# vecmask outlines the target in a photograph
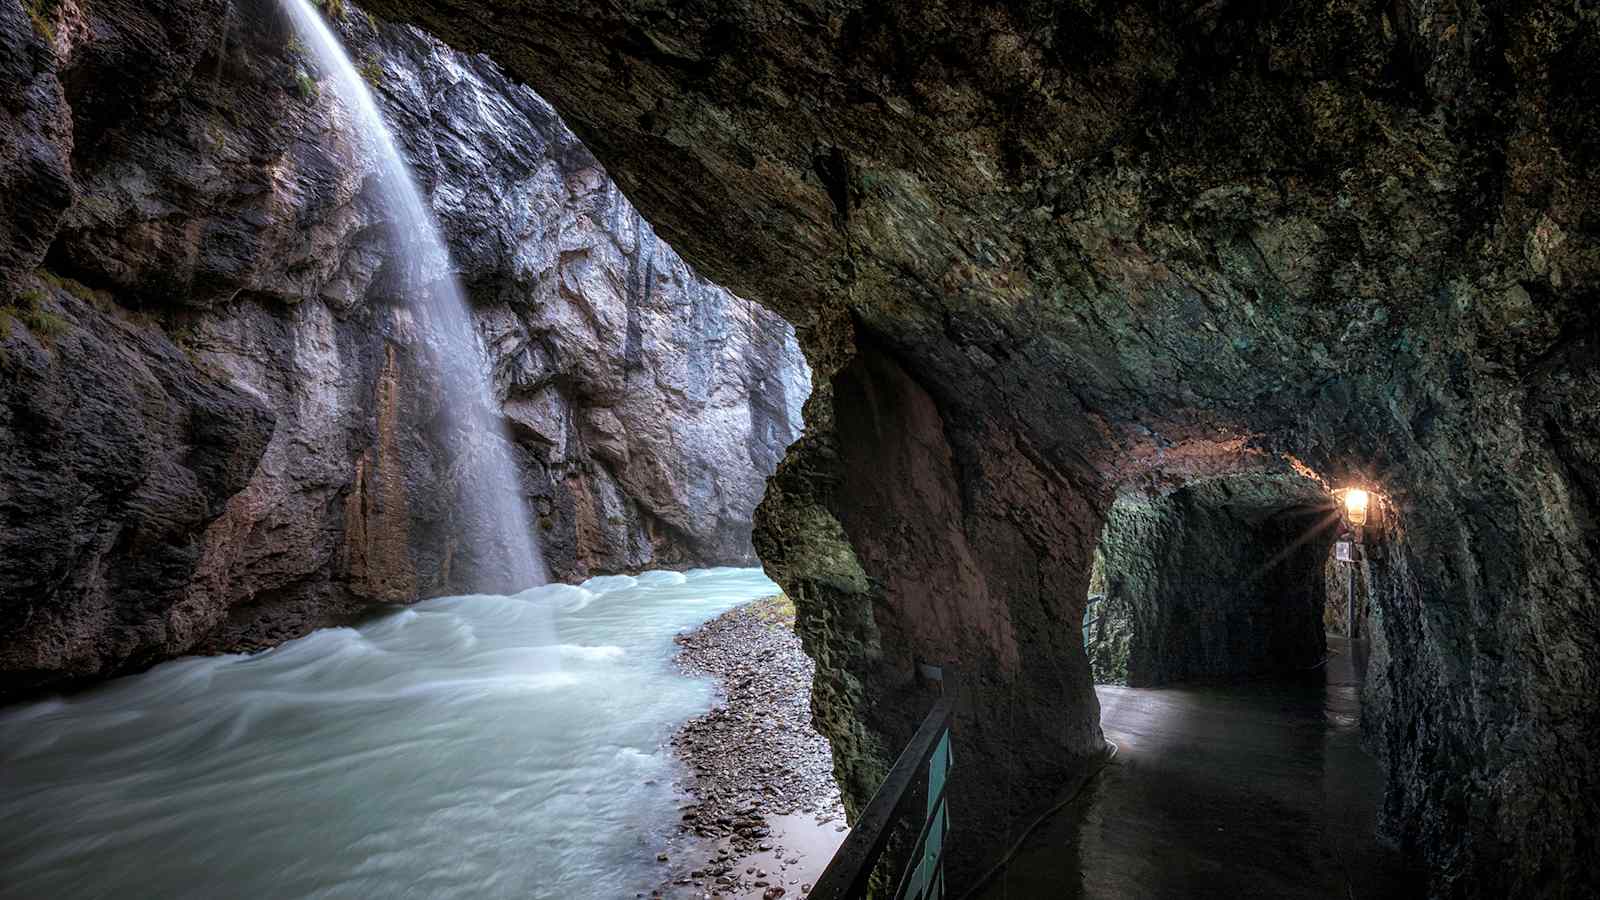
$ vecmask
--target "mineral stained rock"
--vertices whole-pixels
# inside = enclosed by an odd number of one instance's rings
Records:
[[[1430,867],[1437,896],[1580,896],[1600,891],[1591,858],[1600,821],[1599,693],[1600,344],[1595,316],[1600,257],[1600,12],[1581,5],[1528,2],[1263,3],[739,2],[372,0],[376,12],[422,25],[456,47],[486,51],[562,111],[642,211],[698,270],[792,320],[819,380],[803,438],[790,451],[757,516],[757,551],[796,603],[808,648],[818,661],[815,718],[832,741],[846,802],[859,810],[931,696],[916,663],[959,664],[967,676],[955,758],[984,761],[963,773],[955,800],[954,881],[980,869],[1099,745],[1096,711],[1078,636],[1093,543],[1119,490],[1161,495],[1205,475],[1310,471],[1332,488],[1358,482],[1395,502],[1390,581],[1373,613],[1378,684],[1364,711],[1388,769],[1385,828]]]
[[[343,109],[270,0],[48,0],[0,7],[0,404],[0,696],[112,674],[185,652],[259,648],[397,601],[498,585],[459,541],[455,491],[473,472],[454,469],[443,447],[427,329],[395,289],[371,160]],[[439,216],[486,342],[550,569],[560,578],[661,566],[751,563],[751,516],[764,482],[797,432],[810,375],[784,320],[700,278],[652,229],[550,107],[487,60],[462,55],[410,28],[385,25],[345,3],[334,22],[378,96]]]

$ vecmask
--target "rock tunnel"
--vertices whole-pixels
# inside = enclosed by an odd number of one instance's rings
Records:
[[[955,663],[966,676],[956,754],[991,761],[960,784],[956,870],[976,871],[1003,841],[1003,830],[1102,752],[1096,706],[1078,632],[1094,549],[1105,523],[1178,559],[1245,552],[1163,535],[1227,515],[1257,557],[1306,524],[1301,516],[1223,507],[1231,476],[1311,477],[1329,487],[1367,484],[1395,505],[1384,576],[1375,580],[1373,682],[1364,716],[1387,773],[1385,828],[1429,869],[1437,896],[1553,895],[1597,884],[1581,863],[1596,838],[1600,705],[1594,701],[1600,433],[1594,300],[1600,257],[1594,94],[1600,46],[1594,13],[1535,4],[916,4],[505,4],[378,0],[371,7],[494,57],[553,101],[641,208],[700,270],[794,321],[817,380],[804,435],[779,468],[757,517],[756,544],[766,569],[790,591],[818,671],[813,704],[849,802],[861,804],[916,721],[919,661]],[[1148,678],[1217,673],[1214,640],[1228,644],[1227,664],[1300,663],[1320,639],[1299,617],[1241,637],[1231,614],[1151,648]],[[1326,537],[1280,551],[1320,560]],[[1184,575],[1166,566],[1130,591]],[[1139,496],[1143,505],[1118,514],[1116,497]]]
[[[794,600],[800,633],[816,665],[812,717],[829,742],[847,807],[862,808],[935,695],[918,667],[946,665],[960,674],[955,756],[972,762],[952,785],[951,881],[972,881],[1052,799],[1081,782],[1107,751],[1082,630],[1097,547],[1107,573],[1106,599],[1133,623],[1125,677],[1135,685],[1294,675],[1322,659],[1335,489],[1360,485],[1381,499],[1363,586],[1371,645],[1361,727],[1385,774],[1381,832],[1426,869],[1433,897],[1584,896],[1599,892],[1600,735],[1600,474],[1600,179],[1600,12],[1536,3],[917,2],[370,0],[370,11],[489,57],[551,102],[639,210],[697,272],[792,322],[814,378],[803,434],[788,450],[755,516],[754,545],[766,570]]]
[[[1116,636],[1126,647],[1120,675],[1131,686],[1272,676],[1289,677],[1317,668],[1325,656],[1324,621],[1329,592],[1325,563],[1340,523],[1337,509],[1328,508],[1326,489],[1298,474],[1283,476],[1224,476],[1193,484],[1164,497],[1120,497],[1110,511],[1100,543],[1106,580],[1098,615],[1121,625]]]

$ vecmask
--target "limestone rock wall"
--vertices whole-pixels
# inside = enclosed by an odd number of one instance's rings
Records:
[[[369,155],[316,68],[269,0],[47,0],[0,6],[0,184],[6,195],[0,234],[0,696],[132,669],[178,653],[261,647],[387,604],[492,585],[459,534],[454,495],[472,475],[444,454],[428,327],[397,291]],[[810,376],[786,322],[700,278],[645,222],[548,105],[485,60],[461,55],[411,29],[384,25],[346,3],[334,20],[392,121],[443,226],[487,345],[549,565],[558,578],[651,567],[750,563],[751,512],[772,469],[797,430]]]
[[[1600,404],[1600,226],[1597,12],[1582,5],[1529,2],[1252,4],[925,2],[620,2],[577,9],[557,0],[371,0],[375,9],[423,25],[455,46],[487,50],[561,109],[642,210],[702,272],[794,321],[822,386],[758,516],[757,549],[793,598],[817,668],[816,716],[833,743],[848,801],[859,804],[908,732],[884,708],[917,689],[911,654],[891,645],[909,634],[919,655],[984,659],[986,701],[1016,691],[1062,714],[1054,778],[1070,784],[1096,734],[1083,652],[1017,609],[1035,603],[1075,634],[1094,538],[1119,490],[1171,490],[1199,477],[1305,466],[1335,488],[1360,483],[1395,498],[1404,523],[1407,589],[1379,602],[1388,702],[1366,707],[1388,750],[1387,825],[1432,872],[1431,892],[1440,897],[1569,896],[1600,892],[1590,858],[1600,816],[1600,702],[1593,691],[1600,640],[1600,486],[1595,478]],[[899,487],[926,500],[855,492],[838,423],[872,419],[867,394],[835,392],[832,382],[861,356],[887,356],[932,405],[916,440],[949,448],[948,479]],[[1013,756],[989,757],[1012,712],[1004,703],[975,702],[964,711],[956,758],[985,758],[950,845],[998,854],[992,824],[1031,799],[1007,789]],[[928,509],[959,514],[961,538],[1030,552],[1061,567],[1031,584],[958,549],[950,520],[922,517]],[[1007,510],[989,506],[1006,478],[1032,489]],[[957,627],[972,620],[998,626],[978,640]],[[889,545],[916,556],[887,562]],[[978,868],[951,869],[956,886]]]
[[[548,562],[563,577],[652,567],[754,562],[750,518],[768,477],[801,426],[801,407],[810,392],[810,374],[787,322],[699,277],[638,213],[591,155],[543,100],[483,58],[465,57],[413,29],[380,27],[353,10],[338,24],[401,133],[420,180],[428,190],[492,351],[495,385],[522,452]]]

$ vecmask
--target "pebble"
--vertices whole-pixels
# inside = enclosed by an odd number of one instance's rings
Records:
[[[766,817],[806,812],[825,822],[844,819],[828,744],[811,726],[810,691],[814,668],[789,624],[772,620],[771,607],[759,601],[733,610],[678,638],[680,665],[694,673],[719,677],[724,696],[707,714],[687,722],[671,741],[693,775],[688,783],[678,785],[696,801],[681,808],[680,832],[720,843],[703,865],[692,870],[691,877],[707,877],[724,891],[766,886],[764,897],[783,897],[786,889],[777,884],[751,885],[743,876],[768,879],[767,870],[728,873],[729,865],[758,852],[773,851],[778,865],[797,864],[800,858],[774,846]]]

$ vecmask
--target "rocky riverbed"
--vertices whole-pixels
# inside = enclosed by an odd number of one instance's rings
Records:
[[[812,727],[810,700],[813,666],[793,629],[793,606],[781,595],[741,606],[676,639],[681,648],[678,660],[687,671],[717,676],[723,688],[720,702],[709,712],[686,723],[673,739],[673,746],[694,774],[681,787],[689,798],[680,824],[686,841],[677,858],[667,857],[671,873],[660,894],[675,897],[753,898],[804,897],[847,831],[828,744]]]

